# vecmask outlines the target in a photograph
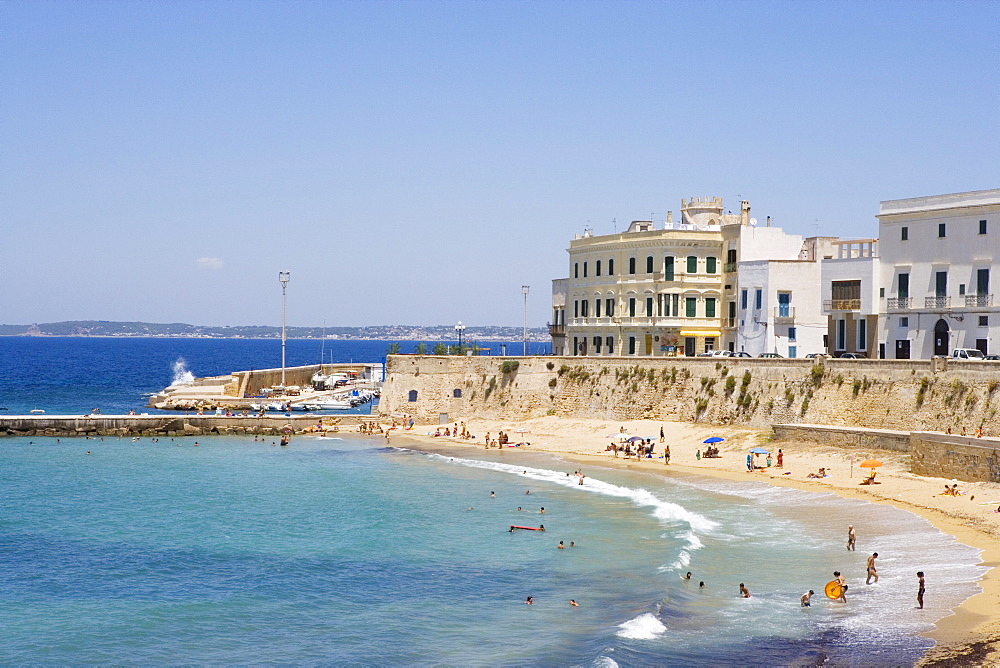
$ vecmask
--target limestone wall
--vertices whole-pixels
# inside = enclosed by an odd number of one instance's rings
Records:
[[[380,410],[384,415],[412,415],[418,419],[435,421],[444,413],[449,421],[473,415],[501,419],[519,419],[549,414],[624,419],[644,418],[746,425],[765,428],[775,424],[807,423],[900,431],[982,429],[992,435],[1000,434],[996,411],[1000,403],[1000,363],[939,360],[828,360],[732,358],[630,358],[538,357],[516,358],[402,355],[389,357]]]
[[[959,479],[965,481],[979,481],[1000,482],[1000,439],[967,437],[934,433],[914,433],[911,462],[911,472],[922,475]]]
[[[911,447],[911,432],[879,429],[870,429],[854,427],[839,427],[809,424],[774,424],[773,428],[776,441],[807,441],[866,450],[878,449],[909,452]]]

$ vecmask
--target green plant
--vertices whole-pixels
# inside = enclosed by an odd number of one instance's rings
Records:
[[[696,400],[695,407],[695,414],[697,418],[699,416],[707,409],[709,401],[708,398],[700,398]]]
[[[795,398],[795,392],[790,388],[786,388],[784,395],[786,402],[789,406],[792,404]]]
[[[484,399],[488,400],[490,396],[495,389],[497,384],[496,377],[494,376],[490,378],[487,388],[484,393]]]
[[[501,373],[506,374],[512,373],[516,372],[519,367],[519,361],[515,360],[505,360],[501,365]]]
[[[559,369],[557,372],[558,375],[561,376],[568,372],[571,368],[567,365],[564,364],[559,367]]]
[[[546,411],[546,415],[549,416],[555,415],[556,411],[554,408],[551,408]]]
[[[822,383],[825,372],[824,365],[817,363],[812,365],[810,371],[810,375],[812,383],[816,386],[818,386]]]
[[[834,380],[835,383],[837,384],[838,388],[841,387],[844,381],[844,378],[842,374],[838,373]]]
[[[552,378],[547,385],[551,388],[555,388],[557,384],[557,380],[556,378]]]
[[[428,346],[425,342],[421,342],[416,345],[414,350],[415,354],[420,355],[426,355],[428,351]]]
[[[810,397],[807,395],[802,402],[800,411],[800,415],[804,416],[809,408],[810,401]]]
[[[857,397],[862,387],[862,381],[859,379],[855,379],[852,388],[854,398]]]
[[[744,390],[748,387],[752,379],[751,372],[748,370],[743,373],[741,388]]]
[[[401,345],[398,343],[391,343],[387,348],[386,355],[396,355],[400,354],[401,349]]]
[[[991,395],[995,392],[1000,385],[1000,381],[994,378],[988,381],[987,386],[987,392]]]
[[[725,395],[728,397],[732,395],[735,390],[736,386],[736,381],[735,377],[730,376],[726,379],[725,388]]]
[[[921,407],[925,401],[926,397],[927,391],[931,383],[930,379],[925,375],[921,380],[916,395],[916,402],[917,408]]]
[[[547,370],[553,370],[554,366],[554,362],[550,361],[546,363],[546,366]]]
[[[438,342],[433,349],[433,355],[443,355],[447,354],[447,349],[444,343]]]

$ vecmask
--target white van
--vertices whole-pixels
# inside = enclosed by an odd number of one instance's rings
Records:
[[[952,356],[953,359],[971,360],[982,360],[986,357],[980,350],[976,349],[959,348],[954,350]]]

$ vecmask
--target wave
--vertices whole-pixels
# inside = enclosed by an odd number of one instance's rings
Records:
[[[703,533],[709,532],[717,527],[717,523],[678,504],[661,499],[651,492],[641,488],[631,488],[613,484],[590,477],[585,477],[585,484],[580,486],[578,477],[569,475],[564,472],[493,462],[465,459],[431,453],[427,456],[457,463],[461,465],[516,475],[536,480],[557,484],[586,492],[627,499],[637,506],[644,507],[651,507],[653,516],[665,524],[683,522],[689,525],[692,530]],[[692,532],[688,532],[688,549],[696,549],[702,546]]]
[[[623,638],[634,639],[647,640],[656,638],[666,632],[667,628],[656,616],[651,613],[644,613],[619,625],[616,635]]]

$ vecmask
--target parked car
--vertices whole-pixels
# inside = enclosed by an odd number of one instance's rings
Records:
[[[725,350],[716,350],[712,352],[712,357],[730,357],[734,355],[733,351]]]
[[[805,355],[805,358],[812,359],[824,359],[829,356],[825,353],[810,353]]]
[[[773,352],[766,352],[758,355],[758,358],[784,358],[781,355]]]
[[[731,356],[733,357],[748,358],[752,358],[752,355],[744,351],[740,351],[736,352],[733,352]]]
[[[970,360],[984,360],[985,356],[979,349],[958,348],[953,351],[952,356],[953,359]]]
[[[988,361],[1000,361],[1000,355],[986,355],[984,359]]]
[[[864,353],[852,352],[846,352],[841,355],[839,359],[868,359]]]
[[[714,353],[714,351],[704,351],[706,352],[699,353],[695,356],[700,357],[712,357]]]

